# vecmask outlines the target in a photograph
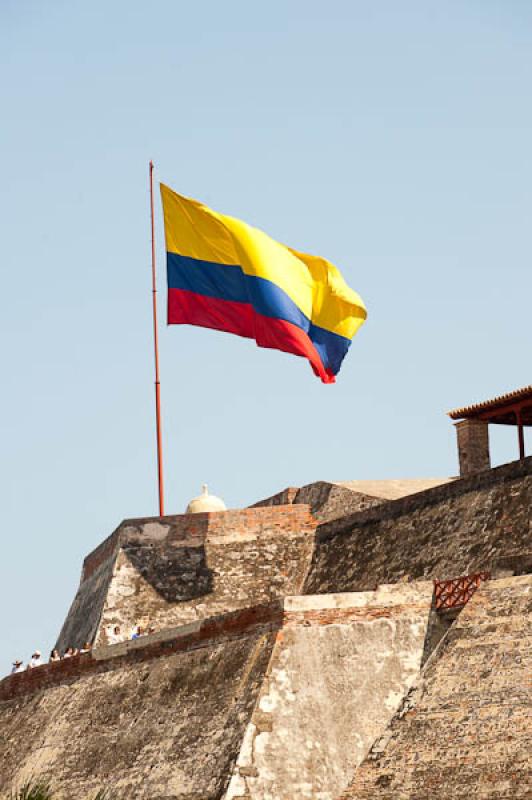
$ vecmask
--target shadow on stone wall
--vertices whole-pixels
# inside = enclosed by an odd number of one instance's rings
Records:
[[[214,575],[207,563],[207,556],[204,544],[192,547],[174,547],[163,545],[153,546],[124,546],[124,552],[130,562],[146,582],[168,603],[184,602],[213,593]]]

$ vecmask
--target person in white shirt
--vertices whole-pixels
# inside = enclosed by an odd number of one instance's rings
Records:
[[[107,632],[107,636],[109,645],[113,645],[121,642],[123,638],[121,634],[120,625],[115,625]]]
[[[12,665],[11,674],[20,673],[18,672],[23,672],[24,670],[23,662],[20,660],[15,660]]]
[[[42,665],[42,660],[40,650],[39,652],[38,650],[33,653],[31,658],[28,664],[28,669],[32,669],[34,668]]]

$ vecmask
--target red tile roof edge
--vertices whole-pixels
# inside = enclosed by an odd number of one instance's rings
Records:
[[[448,412],[448,416],[452,419],[458,419],[472,415],[476,412],[481,412],[493,408],[497,408],[521,399],[529,397],[532,402],[532,384],[500,396],[468,406],[459,408]]]

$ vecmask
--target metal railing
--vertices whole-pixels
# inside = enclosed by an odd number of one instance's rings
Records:
[[[434,581],[434,589],[435,609],[439,611],[461,608],[466,605],[482,582],[487,580],[491,577],[489,572],[480,572],[474,574],[460,577],[448,580]]]

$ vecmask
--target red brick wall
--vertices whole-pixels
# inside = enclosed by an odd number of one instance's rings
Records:
[[[274,534],[312,532],[317,524],[307,505],[275,505],[270,506],[209,513],[189,514],[160,517],[128,519],[123,521],[118,529],[85,558],[83,567],[82,580],[86,580],[103,563],[111,556],[121,542],[128,538],[127,529],[142,527],[150,523],[157,523],[168,526],[168,538],[169,542],[204,541],[210,536],[240,535],[247,538],[270,532]]]

